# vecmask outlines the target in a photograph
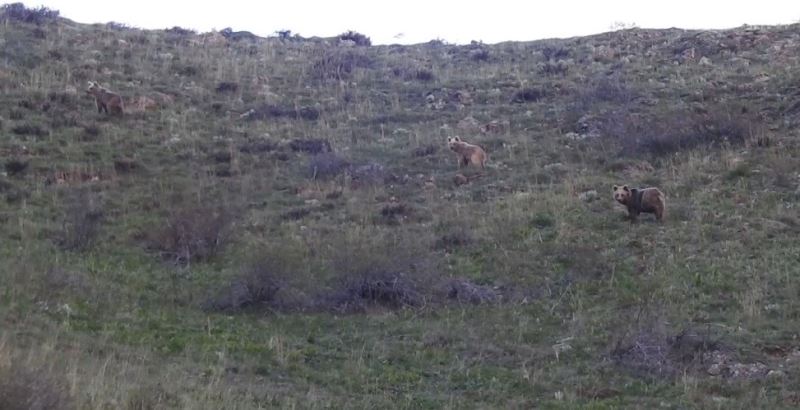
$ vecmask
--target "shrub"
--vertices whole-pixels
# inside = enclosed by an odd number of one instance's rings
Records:
[[[358,46],[371,46],[371,39],[365,35],[351,30],[341,34],[337,37],[341,40],[347,40],[352,41]]]
[[[181,36],[188,36],[197,34],[195,30],[183,28],[178,26],[173,26],[173,27],[165,30],[165,32],[171,34]]]
[[[343,172],[349,164],[347,161],[332,152],[327,152],[323,153],[320,153],[309,158],[307,168],[308,177],[312,179],[324,179],[333,177]]]
[[[303,152],[313,154],[318,154],[332,151],[329,141],[323,139],[310,138],[306,139],[295,139],[290,142],[289,146],[292,151],[297,152]]]
[[[569,70],[568,66],[562,63],[552,63],[548,62],[541,67],[539,71],[540,75],[555,76],[565,76]]]
[[[60,15],[59,11],[50,9],[43,6],[36,8],[26,8],[23,3],[14,3],[3,5],[0,11],[6,20],[16,21],[26,23],[31,23],[39,25],[56,20]]]
[[[551,60],[555,61],[569,57],[569,49],[563,47],[551,46],[547,46],[542,49],[542,53],[546,61],[551,61]]]
[[[61,223],[61,229],[57,239],[58,245],[65,250],[84,251],[90,248],[95,242],[100,230],[104,215],[102,204],[97,196],[85,189],[81,189],[70,193],[66,201],[67,205]]]
[[[620,143],[624,155],[633,155],[645,153],[655,156],[664,156],[702,146],[717,146],[725,144],[742,145],[755,133],[760,133],[761,121],[757,116],[751,115],[727,104],[723,104],[698,112],[688,112],[680,109],[666,112],[654,118],[644,118],[621,111],[614,112],[604,121],[603,133],[615,139]]]
[[[12,132],[18,135],[25,136],[31,135],[41,137],[48,135],[48,131],[40,126],[33,124],[22,124],[16,126],[11,129]]]
[[[215,90],[218,93],[234,93],[238,91],[239,87],[238,83],[232,82],[220,82],[217,86]]]
[[[221,251],[229,240],[233,223],[233,213],[221,206],[185,205],[177,205],[169,214],[163,224],[153,229],[149,241],[149,247],[159,252],[164,258],[173,260],[177,264],[185,265],[197,261],[206,261],[211,259]]]
[[[106,28],[116,31],[122,31],[134,29],[132,27],[124,23],[114,22],[112,21],[105,24]]]
[[[512,98],[512,103],[522,103],[535,102],[540,100],[545,97],[545,93],[543,90],[536,88],[532,88],[524,88],[517,91]]]
[[[14,176],[23,174],[27,169],[29,165],[29,161],[25,160],[17,159],[10,159],[5,162],[4,168],[8,175],[9,176]]]

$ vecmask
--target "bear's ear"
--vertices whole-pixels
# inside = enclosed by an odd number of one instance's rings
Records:
[[[623,185],[623,190],[625,191],[629,191],[629,188],[626,184],[624,187]]]
[[[616,185],[613,186],[613,191],[617,191],[619,187]]]
[[[454,141],[460,142],[461,140],[459,136],[455,136],[454,139]]]

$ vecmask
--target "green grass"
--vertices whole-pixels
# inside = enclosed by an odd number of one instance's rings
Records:
[[[789,100],[797,95],[797,76],[785,68],[798,65],[797,25],[721,32],[633,29],[574,39],[498,44],[346,47],[331,39],[266,39],[202,44],[204,36],[82,25],[63,19],[37,26],[2,18],[0,74],[0,344],[0,407],[36,408],[19,402],[41,396],[72,408],[588,408],[790,408],[800,401],[800,353],[799,244],[797,111]],[[114,118],[98,114],[83,88],[89,79],[131,98],[166,93],[175,99],[154,111]],[[611,185],[657,185],[667,196],[667,219],[660,225],[648,214],[632,225],[610,195]],[[444,141],[455,134],[486,147],[490,160],[486,172],[462,186],[455,186],[456,162]],[[351,170],[312,181],[308,162],[330,161],[290,149],[294,139],[324,139]],[[370,304],[359,298],[359,279],[371,284],[374,298],[408,295],[411,306]],[[491,296],[475,304],[449,297],[454,282]],[[496,119],[507,125],[496,135],[457,125],[469,115],[482,125]],[[685,44],[694,46],[714,63],[712,67],[680,59]],[[280,287],[273,300],[256,291],[270,282]],[[222,82],[238,84],[234,92],[215,92]],[[597,190],[600,200],[582,201],[580,193]],[[760,35],[785,51],[751,42]],[[259,112],[255,120],[238,119],[251,107]],[[519,90],[528,90],[528,102],[514,102]],[[473,101],[463,105],[455,93],[466,91]],[[234,309],[214,309],[212,301],[224,301]],[[249,305],[233,294],[246,288]],[[612,59],[599,50],[602,45],[616,51]],[[216,253],[197,254],[214,242]],[[96,231],[84,228],[98,215]]]

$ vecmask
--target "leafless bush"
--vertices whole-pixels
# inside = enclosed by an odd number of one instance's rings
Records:
[[[69,193],[65,203],[67,203],[61,223],[61,228],[57,241],[60,247],[67,250],[82,251],[89,249],[95,242],[100,230],[103,221],[104,213],[102,204],[99,197],[87,189],[80,189]]]
[[[220,82],[217,86],[215,90],[218,93],[233,93],[237,92],[239,88],[239,84],[234,82]]]
[[[13,159],[8,159],[4,165],[4,168],[8,176],[15,176],[23,174],[28,168],[29,164],[29,160],[11,158]]]
[[[207,310],[228,311],[257,310],[281,310],[298,306],[293,306],[288,299],[280,297],[279,293],[287,293],[286,269],[281,262],[268,257],[256,260],[243,269],[240,275],[231,281],[221,294],[208,299],[203,305]]]
[[[229,241],[234,218],[232,211],[221,206],[209,206],[181,204],[173,208],[162,225],[153,229],[149,236],[149,247],[161,253],[162,256],[173,261],[178,264],[187,264],[191,262],[210,260],[219,253]]]
[[[351,30],[341,34],[338,36],[340,40],[347,40],[352,41],[358,46],[371,46],[371,39],[365,35]]]
[[[4,5],[0,9],[4,19],[12,21],[16,21],[26,23],[31,23],[39,25],[53,21],[59,17],[60,13],[59,11],[50,9],[43,6],[36,8],[26,8],[23,3],[12,3]]]
[[[570,54],[569,49],[563,47],[551,46],[547,46],[542,49],[542,53],[546,61],[556,61],[567,58]]]
[[[198,33],[194,30],[190,29],[186,29],[178,26],[173,27],[165,30],[165,32],[171,34],[179,36],[189,36],[197,34]]]
[[[688,112],[684,110],[677,110],[665,112],[654,118],[646,118],[619,111],[612,114],[604,121],[604,134],[617,140],[621,145],[624,154],[633,155],[645,153],[657,156],[668,155],[702,146],[742,145],[750,139],[752,135],[762,132],[762,125],[759,118],[729,105],[724,104],[698,112]]]
[[[524,103],[535,102],[540,100],[546,96],[546,93],[542,90],[538,88],[534,88],[528,87],[529,88],[524,88],[517,91],[512,98],[512,103]]]
[[[553,76],[565,76],[569,70],[568,66],[562,63],[552,63],[548,62],[541,67],[539,71],[540,75]]]
[[[396,225],[406,220],[414,213],[414,209],[412,206],[401,203],[391,203],[393,204],[388,204],[382,207],[379,213],[379,216],[376,221],[377,222],[390,225]]]
[[[402,272],[385,271],[377,270],[360,273],[356,278],[345,281],[340,289],[330,296],[331,307],[335,310],[345,312],[354,312],[363,311],[372,306],[378,306],[393,309],[418,306],[424,301],[417,282],[407,274]]]
[[[309,157],[308,161],[307,172],[310,179],[324,179],[333,177],[343,172],[347,167],[349,165],[347,161],[333,152],[325,152]]]
[[[333,152],[331,146],[328,140],[315,138],[308,138],[304,139],[295,139],[290,142],[289,146],[292,151],[297,152],[303,152],[311,154],[317,154],[329,152]]]
[[[256,40],[259,38],[252,33],[248,31],[234,31],[229,27],[224,29],[219,32],[222,36],[231,41],[249,40],[251,41]]]
[[[445,286],[448,299],[456,301],[460,303],[481,304],[491,303],[498,300],[501,296],[492,287],[484,285],[478,285],[466,279],[452,279],[447,282]]]
[[[39,125],[27,123],[15,126],[10,130],[14,133],[21,136],[26,136],[30,135],[38,137],[42,137],[48,135],[48,131]]]
[[[428,145],[422,146],[414,149],[412,153],[414,157],[424,157],[429,156],[434,154],[439,151],[439,146],[434,144],[430,144]]]

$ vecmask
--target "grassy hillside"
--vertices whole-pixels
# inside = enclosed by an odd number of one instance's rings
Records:
[[[179,28],[150,32],[120,25],[82,25],[41,11],[5,7],[0,22],[0,408],[153,409],[358,408],[788,408],[800,405],[800,131],[800,25],[707,31],[629,29],[588,37],[518,43],[451,45],[437,41],[413,46],[370,46],[352,32],[348,40],[291,37],[253,38],[242,32],[194,33]],[[610,194],[614,184],[660,187],[667,196],[667,217],[662,225],[646,214],[634,225]],[[490,158],[487,170],[459,169],[445,139],[456,135],[485,147]],[[85,88],[93,80],[124,96],[127,113],[121,117],[99,114]]]

